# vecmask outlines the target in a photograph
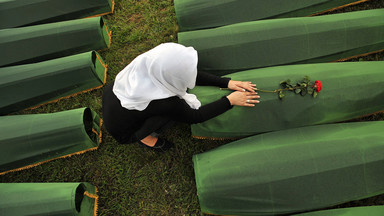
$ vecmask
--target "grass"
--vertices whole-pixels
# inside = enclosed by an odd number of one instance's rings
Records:
[[[192,155],[206,151],[229,142],[225,141],[198,140],[191,138],[189,125],[179,123],[166,133],[165,137],[176,144],[175,148],[163,154],[157,154],[132,144],[126,145],[119,145],[103,127],[103,141],[98,150],[84,154],[57,160],[26,170],[0,176],[0,182],[88,182],[98,187],[100,196],[99,203],[99,215],[201,215],[200,209],[196,192],[192,162]],[[172,0],[117,0],[114,14],[105,17],[113,34],[111,48],[100,53],[109,66],[107,83],[111,82],[119,71],[132,61],[136,56],[164,42],[177,42],[177,25]],[[83,107],[90,107],[102,116],[101,103],[102,88],[100,89],[31,110],[23,111],[15,114],[46,113],[56,112]],[[367,3],[332,12],[336,13],[374,8],[384,8],[384,3],[379,0],[373,0]],[[340,206],[352,206],[384,204],[384,196],[379,196],[372,198],[348,203]],[[353,59],[349,61],[361,61],[384,60],[384,53]],[[384,120],[384,114],[377,114],[361,118],[353,121],[369,121]]]

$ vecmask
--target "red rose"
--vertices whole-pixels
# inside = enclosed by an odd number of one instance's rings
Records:
[[[320,92],[322,88],[322,84],[320,80],[316,80],[315,82],[315,86],[314,86],[316,90],[316,92]]]

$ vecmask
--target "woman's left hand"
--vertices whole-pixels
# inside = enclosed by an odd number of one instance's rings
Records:
[[[255,92],[256,88],[256,84],[252,84],[252,83],[248,81],[242,82],[244,81],[238,81],[230,80],[228,84],[228,88],[232,90],[239,91],[244,91]]]

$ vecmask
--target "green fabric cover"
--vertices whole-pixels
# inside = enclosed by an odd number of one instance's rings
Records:
[[[318,211],[306,213],[295,215],[296,216],[383,216],[384,214],[384,206],[370,206],[368,207],[361,207],[345,208],[326,210]]]
[[[361,0],[309,0],[271,0],[267,1],[263,0],[183,0],[175,0],[174,4],[180,31],[188,31],[216,27],[243,22],[265,19],[307,16],[315,13],[320,12],[344,5],[357,2]]]
[[[104,63],[102,59],[96,51],[61,58],[42,62],[17,66],[6,67],[0,68],[0,93],[0,115],[6,114],[51,101],[103,85],[105,77],[105,72]]]
[[[198,52],[199,58],[198,69],[220,75],[243,70],[271,66],[290,64],[328,62],[384,49],[384,9],[371,10],[313,17],[291,18],[256,21],[230,25],[213,29],[178,33],[179,43],[194,47]]]
[[[281,89],[280,82],[289,79],[294,83],[302,80],[307,74],[312,81],[319,80],[323,83],[323,88],[316,98],[309,95],[302,96],[286,90],[284,99],[280,100],[277,93],[265,93],[259,91],[260,103],[252,107],[235,106],[230,110],[216,117],[202,123],[192,125],[192,135],[199,137],[214,137],[219,138],[248,136],[264,132],[273,131],[297,127],[344,121],[384,110],[384,61],[374,61],[372,62],[355,62],[333,63],[309,64],[271,67],[240,72],[228,75],[232,80],[251,81],[257,84],[257,88],[264,90]],[[203,105],[210,103],[222,97],[230,94],[232,90],[221,90],[217,87],[207,86],[197,86],[189,92],[195,94]]]
[[[2,135],[0,137],[0,174],[4,174],[6,171],[13,170],[45,161],[94,148],[99,145],[100,123],[100,119],[98,115],[89,108],[82,108],[73,110],[49,114],[34,114],[26,115],[4,116],[0,117],[0,130]]]
[[[0,29],[17,27],[62,21],[74,19],[83,18],[105,13],[112,12],[113,5],[111,0],[16,0],[0,0]]]
[[[0,183],[0,215],[9,216],[13,215],[16,216],[29,216],[33,215],[46,216],[93,216],[97,206],[94,198],[91,198],[83,194],[85,191],[95,196],[96,188],[90,184],[85,182],[83,183]]]
[[[384,193],[384,121],[332,124],[299,128],[267,133],[239,140],[205,153],[199,154],[193,157],[196,182],[201,209],[205,213],[224,215],[271,215],[297,213],[310,210],[333,206],[342,203],[378,195]]]
[[[102,18],[100,17],[81,19],[34,26],[0,30],[0,66],[4,66],[20,64],[32,63],[66,56],[99,49],[107,48],[109,44],[109,38],[106,27]]]

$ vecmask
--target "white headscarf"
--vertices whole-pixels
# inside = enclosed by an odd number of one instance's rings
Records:
[[[195,87],[197,72],[197,59],[198,61],[197,51],[193,48],[174,43],[164,43],[138,56],[117,75],[115,81],[113,88],[114,93],[120,101],[122,106],[130,110],[144,110],[152,100],[168,98],[176,95],[180,98],[184,99],[191,108],[197,109],[202,105],[195,95],[186,93],[187,88],[191,89]]]

